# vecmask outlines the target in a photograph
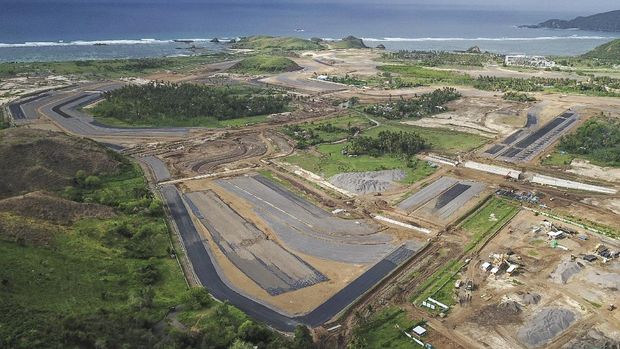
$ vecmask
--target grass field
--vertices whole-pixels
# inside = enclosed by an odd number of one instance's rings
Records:
[[[235,64],[229,71],[234,72],[248,74],[266,74],[286,72],[300,70],[300,66],[290,59],[286,57],[278,56],[258,55],[256,56],[248,57]]]
[[[465,247],[466,253],[475,249],[479,243],[485,240],[496,232],[509,221],[519,212],[520,208],[513,203],[501,198],[493,197],[482,206],[462,223],[462,228],[466,231],[472,233],[470,241]]]
[[[410,331],[415,325],[423,323],[419,320],[417,321],[409,318],[405,310],[395,307],[390,307],[381,310],[373,315],[357,328],[355,329],[353,342],[351,348],[378,348],[407,349],[419,347],[418,345],[406,336],[402,331]]]
[[[401,157],[388,155],[376,157],[366,155],[356,156],[343,155],[342,150],[347,146],[347,142],[336,144],[319,144],[312,150],[302,150],[286,158],[287,162],[297,165],[307,170],[321,175],[328,178],[338,173],[372,171],[394,169],[403,169],[407,175],[403,183],[413,183],[431,175],[434,171],[425,161],[414,161],[408,162]],[[395,131],[416,132],[431,142],[433,151],[441,153],[445,152],[451,154],[468,151],[479,147],[488,142],[486,138],[476,135],[440,129],[425,128],[403,124],[397,122],[380,119],[381,126],[373,127],[361,132],[365,136],[377,136],[380,131]],[[360,116],[351,116],[333,120],[339,120],[333,123],[339,125],[350,122],[365,122]],[[346,135],[333,135],[321,135],[329,141],[341,139]]]
[[[240,49],[249,49],[265,51],[276,51],[280,50],[283,51],[306,50],[320,50],[325,48],[322,45],[306,39],[291,37],[280,37],[266,36],[252,36],[243,38],[232,46],[235,48]]]
[[[320,143],[330,143],[345,139],[350,136],[349,129],[354,127],[363,130],[375,125],[369,119],[362,115],[354,112],[350,114],[324,120],[296,125],[297,127],[293,128],[281,127],[281,131],[287,134],[297,140],[302,140],[304,135],[298,133],[307,133],[311,132],[314,137],[313,141]],[[330,131],[326,131],[325,126],[329,125],[334,128]],[[291,131],[298,131],[297,135]]]
[[[316,150],[320,155],[314,152],[302,151],[285,158],[285,161],[299,166],[307,170],[321,175],[326,178],[328,178],[339,173],[348,172],[358,172],[373,171],[395,169],[403,169],[406,173],[406,178],[402,181],[405,183],[413,183],[432,174],[435,171],[424,161],[412,161],[413,167],[408,167],[406,161],[399,157],[393,156],[388,156],[374,157],[366,155],[351,157],[342,154],[341,151],[346,146],[346,142],[341,144],[327,144],[319,145]]]
[[[417,84],[425,85],[443,83],[441,84],[464,85],[468,85],[472,84],[472,79],[469,75],[457,73],[451,71],[447,71],[428,68],[417,65],[385,65],[377,67],[381,70],[388,73],[393,73],[397,74],[406,82]]]
[[[561,153],[557,151],[551,152],[548,157],[544,157],[541,161],[541,165],[552,166],[556,166],[560,167],[569,165],[576,156],[566,153]]]
[[[490,141],[490,139],[478,135],[444,129],[434,128],[428,128],[404,124],[392,121],[381,119],[377,119],[382,125],[365,132],[364,135],[371,136],[376,136],[379,132],[387,130],[392,131],[415,132],[430,142],[431,142],[431,150],[437,152],[446,152],[452,154],[458,152],[467,152],[482,146]]]

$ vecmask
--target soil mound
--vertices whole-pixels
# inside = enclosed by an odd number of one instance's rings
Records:
[[[366,194],[386,191],[395,186],[397,181],[404,179],[406,175],[404,171],[400,170],[385,170],[381,171],[361,172],[354,172],[338,174],[330,178],[330,183],[338,187],[357,194]]]
[[[521,307],[516,301],[508,301],[486,306],[477,313],[473,315],[470,320],[484,326],[490,326],[503,325],[521,322]]]
[[[90,203],[80,203],[60,198],[41,192],[35,192],[21,196],[0,200],[0,211],[12,213],[24,217],[44,220],[53,223],[67,225],[83,218],[108,218],[114,216],[114,212],[111,207]]]
[[[534,305],[539,303],[541,299],[541,295],[534,293],[528,293],[530,292],[523,294],[521,297],[523,304],[530,305]]]
[[[22,245],[32,245],[41,246],[50,245],[55,236],[62,231],[62,227],[50,224],[43,221],[25,219],[22,217],[17,217],[5,212],[0,212],[0,240],[12,242]]]
[[[32,191],[43,190],[55,191],[71,184],[74,176],[78,170],[82,170],[89,174],[116,173],[121,164],[121,160],[114,154],[92,141],[66,135],[62,133],[41,130],[20,128],[11,128],[0,132],[0,179],[0,199]]]

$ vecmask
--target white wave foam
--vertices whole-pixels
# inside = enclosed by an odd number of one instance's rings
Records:
[[[614,39],[613,37],[599,36],[583,36],[574,35],[570,36],[553,36],[529,37],[500,37],[496,38],[486,37],[471,38],[449,37],[436,37],[414,38],[389,37],[381,38],[362,38],[363,41],[374,42],[416,42],[439,41],[535,41],[558,40],[595,40]]]
[[[10,44],[6,43],[0,43],[0,48],[15,47],[41,47],[64,46],[84,46],[107,45],[125,45],[148,44],[163,44],[172,42],[172,40],[143,39],[135,40],[127,39],[125,40],[95,40],[93,41],[79,40],[67,42],[62,41],[54,42],[34,42],[14,43]]]

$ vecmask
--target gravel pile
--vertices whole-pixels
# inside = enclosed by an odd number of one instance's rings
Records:
[[[561,308],[544,308],[532,318],[525,322],[525,325],[520,328],[517,333],[518,340],[529,348],[536,348],[542,346],[564,331],[575,321],[576,317],[572,311]]]
[[[381,170],[383,171],[360,172],[353,172],[337,174],[329,179],[329,182],[334,185],[345,190],[358,194],[366,194],[370,193],[383,192],[388,190],[394,186],[396,182],[404,179],[406,175],[403,170]]]
[[[620,349],[620,341],[609,338],[603,333],[599,331],[594,329],[590,329],[583,335],[573,339],[561,348],[564,349],[590,349],[594,348],[599,349]]]
[[[528,293],[530,292],[523,294],[521,297],[523,304],[528,305],[533,305],[538,304],[541,298],[541,295],[534,293]]]
[[[554,271],[550,274],[550,278],[551,278],[553,282],[560,284],[566,284],[571,277],[581,271],[583,267],[580,263],[567,260],[560,263]]]

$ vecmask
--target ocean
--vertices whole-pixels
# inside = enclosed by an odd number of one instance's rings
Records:
[[[197,1],[193,0],[166,1],[162,0],[0,0],[0,61],[38,61],[153,57],[187,55],[193,54],[189,47],[193,45],[212,51],[222,50],[225,45],[208,42],[212,38],[234,38],[258,34],[336,39],[351,35],[363,38],[368,46],[384,45],[390,50],[464,50],[474,45],[491,52],[551,55],[573,55],[580,54],[620,36],[620,33],[607,33],[570,30],[532,29],[518,28],[520,24],[534,24],[550,18],[572,18],[584,13],[514,10],[477,6],[456,6],[411,4],[367,3],[338,2],[334,0],[319,2],[268,0]],[[174,39],[193,39],[195,43],[187,44]]]

